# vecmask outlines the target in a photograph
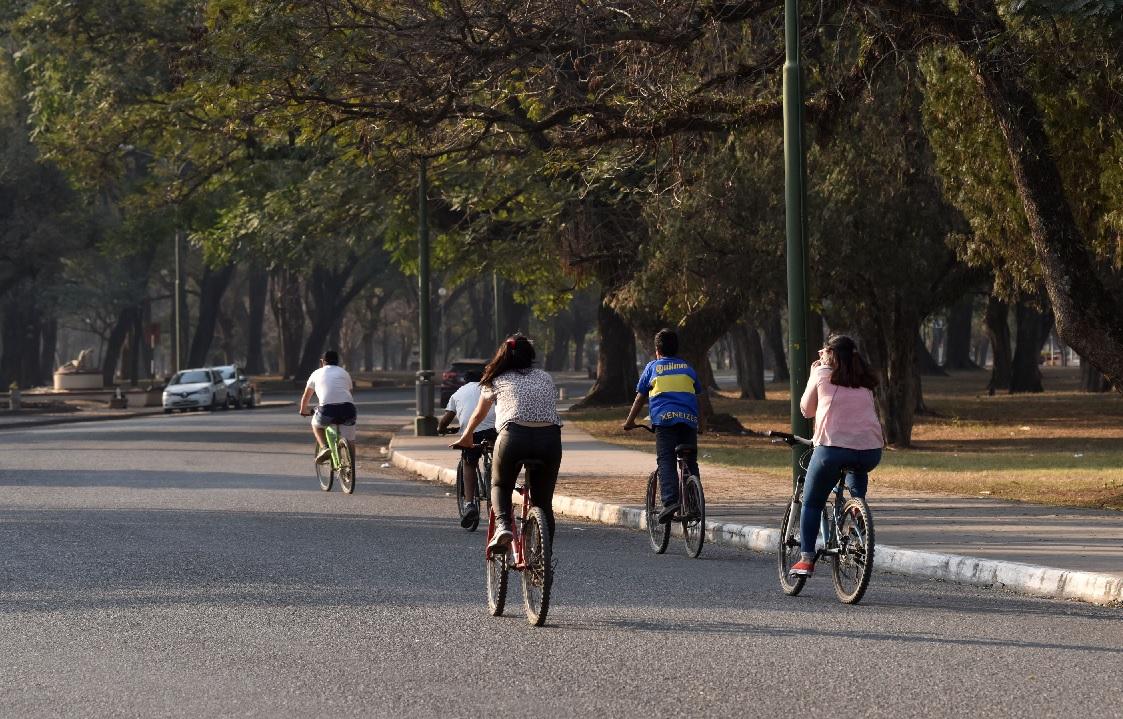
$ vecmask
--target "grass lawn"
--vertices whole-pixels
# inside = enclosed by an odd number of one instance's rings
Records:
[[[918,490],[972,496],[988,496],[1049,504],[1123,510],[1123,398],[1114,393],[1090,394],[1078,391],[1079,370],[1069,368],[1044,368],[1045,394],[988,396],[985,391],[987,372],[959,372],[947,377],[924,377],[923,393],[931,414],[916,417],[912,449],[888,449],[871,480],[879,486],[907,492]],[[708,461],[786,482],[790,453],[760,437],[702,436],[700,446]],[[788,429],[789,397],[786,386],[769,385],[765,401],[737,400],[724,394],[715,399],[715,411],[732,413],[750,430]],[[569,412],[569,419],[603,440],[653,452],[651,440],[619,430],[626,407]]]

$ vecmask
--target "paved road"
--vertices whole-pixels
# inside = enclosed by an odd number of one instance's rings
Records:
[[[700,560],[649,554],[639,533],[559,522],[556,603],[546,629],[531,629],[520,617],[490,618],[484,613],[481,538],[455,527],[445,489],[366,465],[355,496],[319,492],[311,476],[306,431],[290,410],[184,416],[2,433],[0,442],[0,716],[388,715],[689,716],[1123,716],[1123,695],[1118,670],[1123,653],[1120,610],[1030,599],[879,575],[861,607],[843,607],[834,600],[828,576],[816,577],[803,596],[792,600],[778,593],[771,563],[759,556],[708,547]],[[392,423],[408,418],[407,393],[370,394],[362,410]]]

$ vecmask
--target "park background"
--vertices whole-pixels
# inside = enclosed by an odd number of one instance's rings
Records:
[[[304,379],[329,345],[367,382],[409,381],[418,362],[418,169],[425,164],[433,251],[434,368],[460,357],[486,357],[510,331],[529,332],[548,371],[589,371],[596,379],[576,418],[617,442],[615,406],[629,401],[652,334],[663,325],[679,328],[685,353],[711,386],[724,435],[707,441],[720,462],[784,474],[785,457],[748,446],[741,431],[783,427],[788,405],[781,120],[782,18],[779,5],[749,2],[528,3],[87,1],[16,0],[0,13],[0,386],[49,386],[53,369],[89,346],[105,386],[158,386],[174,368],[235,362],[279,388]],[[1123,27],[1116,2],[908,3],[806,4],[803,16],[812,345],[833,329],[854,333],[882,375],[878,401],[893,452],[882,474],[889,484],[1086,506],[1123,507],[1120,389],[1123,385]],[[713,372],[736,371],[736,383],[717,387]]]

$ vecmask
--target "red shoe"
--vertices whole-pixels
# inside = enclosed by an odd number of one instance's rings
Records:
[[[811,577],[814,569],[814,562],[802,559],[790,569],[789,574],[793,576]]]

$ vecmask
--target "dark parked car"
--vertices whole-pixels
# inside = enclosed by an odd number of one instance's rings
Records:
[[[453,362],[448,369],[443,372],[440,388],[440,408],[447,406],[448,400],[454,392],[466,383],[465,374],[472,371],[482,374],[488,360],[478,359],[460,359]]]

